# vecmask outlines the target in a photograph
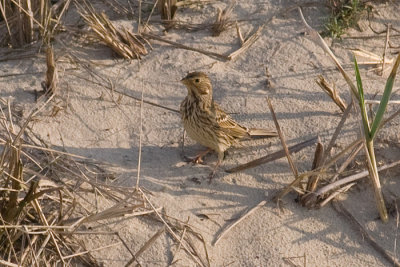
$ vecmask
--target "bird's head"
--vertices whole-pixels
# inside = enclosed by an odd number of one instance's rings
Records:
[[[188,94],[192,95],[199,98],[206,99],[212,99],[212,87],[211,82],[207,75],[205,73],[201,72],[192,72],[187,74],[187,76],[182,79],[181,82],[186,86],[188,90]]]

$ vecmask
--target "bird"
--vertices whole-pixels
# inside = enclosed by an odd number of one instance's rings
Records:
[[[248,128],[239,124],[228,115],[213,99],[213,89],[210,78],[203,72],[190,72],[180,81],[187,87],[187,95],[181,103],[180,108],[181,119],[185,130],[190,138],[207,148],[208,149],[190,160],[196,163],[202,162],[202,157],[211,151],[215,151],[218,156],[218,160],[215,166],[209,176],[210,183],[224,158],[225,151],[232,146],[237,144],[242,140],[254,137],[272,137],[277,136],[276,131],[263,129]]]

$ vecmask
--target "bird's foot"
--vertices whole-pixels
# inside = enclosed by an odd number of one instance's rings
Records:
[[[196,164],[203,164],[203,160],[202,158],[212,150],[210,149],[208,149],[198,154],[197,156],[193,157],[188,157],[184,155],[183,156],[183,160],[186,162],[190,162]]]
[[[184,161],[189,163],[198,164],[202,164],[203,162],[202,156],[189,157],[184,155],[183,158]]]

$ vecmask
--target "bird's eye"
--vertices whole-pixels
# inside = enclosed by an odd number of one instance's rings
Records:
[[[199,83],[200,80],[199,79],[195,79],[195,82],[198,83]]]

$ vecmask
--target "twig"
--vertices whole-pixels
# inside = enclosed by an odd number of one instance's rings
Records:
[[[334,176],[329,180],[334,181],[335,181],[340,174],[346,169],[348,165],[352,162],[354,158],[359,152],[363,147],[363,146],[362,142],[358,147],[354,148],[354,149],[349,156],[341,166]],[[315,192],[308,192],[302,199],[302,203],[303,205],[309,207],[307,208],[312,208],[316,205],[318,198],[320,195],[315,194]]]
[[[171,261],[171,265],[174,264],[175,260],[175,259],[177,256],[181,248],[182,244],[183,241],[187,230],[187,227],[184,227],[179,243],[178,248],[177,248]],[[189,216],[188,219],[186,223],[187,225],[189,222]]]
[[[400,267],[400,263],[388,253],[385,249],[380,246],[377,242],[359,222],[354,217],[343,205],[343,204],[337,201],[333,201],[332,203],[335,210],[340,214],[347,218],[350,223],[357,231],[361,233],[363,240],[365,240],[379,253],[393,265],[393,266]]]
[[[130,95],[126,93],[110,87],[99,82],[95,82],[91,80],[86,77],[81,76],[77,75],[74,74],[75,77],[85,80],[104,87],[110,90],[111,92],[111,90],[115,93],[117,93],[121,95],[135,100],[141,102],[141,98]],[[143,104],[144,103],[161,108],[175,113],[180,113],[180,111],[176,109],[171,108],[155,103],[147,100],[143,100]]]
[[[165,231],[165,227],[163,227],[157,231],[140,249],[135,253],[135,257],[137,258],[148,248],[156,241],[158,237],[162,235]]]
[[[268,202],[265,200],[263,200],[255,206],[253,208],[245,210],[241,216],[235,221],[234,221],[224,230],[217,236],[213,244],[215,247],[218,243],[222,238],[224,236],[234,227],[246,218],[253,213],[258,209],[266,204]]]
[[[139,148],[138,163],[136,187],[136,192],[139,188],[139,182],[140,176],[141,162],[142,144],[143,125],[143,95],[144,91],[143,82],[142,80],[142,91],[141,95],[140,112],[140,122],[139,141]]]
[[[227,61],[229,61],[231,58],[228,56],[223,55],[218,53],[208,51],[201,49],[191,47],[172,41],[168,40],[152,34],[148,33],[143,33],[141,34],[147,38],[156,40],[162,42],[167,43],[179,48],[188,50],[196,52],[201,53],[208,56],[220,59]]]
[[[318,140],[316,148],[314,155],[314,159],[313,161],[312,168],[313,170],[318,168],[323,165],[324,146],[323,145],[320,140]],[[317,173],[316,175],[310,176],[307,184],[306,191],[309,192],[314,192],[317,187],[319,179],[319,175]]]
[[[241,45],[242,47],[245,41],[243,37],[239,26],[237,22],[237,20],[235,24],[237,32],[237,34]]]
[[[351,109],[353,105],[353,102],[351,102],[347,107],[343,114],[341,119],[338,125],[335,130],[334,134],[333,134],[331,139],[324,154],[323,161],[324,163],[330,154],[331,150],[332,149],[341,130],[350,113]]]
[[[264,25],[261,26],[249,37],[244,41],[239,49],[235,51],[228,55],[228,59],[231,60],[233,60],[241,54],[248,50],[249,49],[251,45],[255,43],[261,34],[262,29],[263,31]],[[239,34],[240,30],[238,33]],[[240,39],[240,36],[239,37]]]
[[[314,193],[317,197],[337,187],[357,180],[366,177],[370,173],[366,170],[339,180],[333,183],[329,184],[324,187],[321,188]],[[383,166],[378,168],[378,171],[382,171],[396,166],[400,164],[400,160]]]
[[[137,34],[140,34],[140,29],[142,14],[141,10],[142,8],[142,0],[139,0],[139,5],[138,10],[139,8],[138,12],[139,11],[138,21]]]
[[[13,267],[19,267],[20,265],[15,264],[4,260],[0,259],[0,264],[4,264],[4,266]]]
[[[303,173],[300,175],[293,181],[283,189],[280,193],[275,196],[274,197],[275,201],[282,198],[292,190],[294,186],[298,184],[301,180],[312,175],[318,174],[323,172],[327,169],[332,165],[345,154],[345,152],[349,150],[362,143],[362,142],[361,138],[348,145],[343,151],[342,151],[336,155],[329,161],[324,165],[315,170],[310,171]]]
[[[350,154],[349,156],[343,163],[337,171],[337,173],[332,177],[331,181],[336,181],[339,176],[348,166],[354,159],[358,154],[363,147],[363,144],[361,144],[353,150]]]
[[[63,258],[64,260],[79,256],[96,251],[105,249],[119,245],[121,245],[121,242],[117,242],[112,244],[111,244],[100,247],[93,249],[80,252],[71,255],[65,256]]]
[[[298,171],[290,155],[286,142],[284,137],[277,119],[271,102],[268,96],[267,100],[268,106],[269,108],[275,124],[279,137],[281,141],[282,146],[284,150],[289,164],[295,179],[297,179],[298,175]]]
[[[330,195],[325,200],[320,203],[319,203],[318,207],[321,208],[331,201],[333,199],[339,194],[345,193],[347,191],[353,186],[357,183],[351,183],[343,187],[338,189],[338,190],[334,192]]]
[[[163,227],[157,231],[139,250],[134,255],[125,265],[125,267],[127,267],[131,265],[134,261],[138,261],[138,259],[138,258],[147,248],[151,246],[151,244],[155,242],[159,236],[165,232],[165,227]],[[138,262],[139,264],[140,266],[140,263]]]
[[[387,38],[383,35],[367,35],[363,36],[347,36],[341,37],[344,39],[368,39],[383,38]],[[392,35],[390,36],[392,37],[400,37],[400,34],[394,34]]]
[[[154,211],[157,216],[164,224],[166,228],[173,238],[174,238],[178,243],[180,239],[176,234],[171,228],[154,206],[150,201],[144,192],[140,187],[139,190],[142,194],[143,197],[150,206]],[[191,253],[190,250],[185,243],[182,243],[182,246],[184,249],[191,257],[195,262],[201,266],[205,266],[206,265],[202,262]]]
[[[226,172],[231,173],[242,171],[251,168],[253,168],[260,165],[265,163],[270,162],[283,157],[286,155],[284,149],[278,151],[260,158],[249,162],[230,169],[226,170]],[[295,153],[309,146],[313,145],[317,141],[317,137],[313,137],[313,138],[292,146],[288,148],[290,154],[291,153]]]
[[[148,25],[150,19],[158,3],[158,1],[159,1],[161,0],[156,0],[155,3],[154,3],[150,13],[148,17],[144,26],[144,29],[146,29]]]
[[[365,104],[380,104],[380,100],[364,100]],[[396,104],[396,105],[400,104],[400,100],[389,100],[388,104]]]
[[[336,105],[340,108],[342,112],[344,112],[346,108],[346,106],[344,102],[341,98],[339,94],[337,92],[335,84],[332,88],[330,85],[322,75],[319,75],[317,80],[316,81],[317,84],[329,95]]]

